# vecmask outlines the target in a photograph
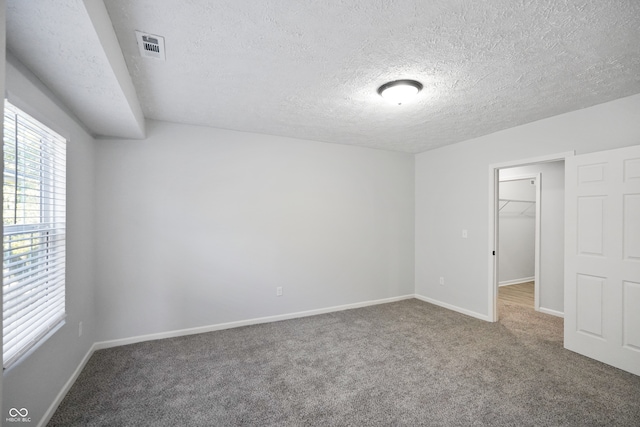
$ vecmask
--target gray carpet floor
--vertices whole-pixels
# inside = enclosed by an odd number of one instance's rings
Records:
[[[96,351],[50,421],[49,426],[455,426],[640,426],[640,377],[625,372],[571,352],[562,348],[562,320],[518,305],[499,303],[500,322],[489,323],[413,299],[399,302],[267,324],[130,345]]]

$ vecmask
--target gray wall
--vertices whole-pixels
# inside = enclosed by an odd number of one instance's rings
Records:
[[[40,420],[96,340],[96,325],[94,312],[93,233],[93,198],[94,140],[55,99],[43,85],[12,56],[7,55],[6,88],[10,102],[24,110],[68,139],[67,154],[67,203],[66,324],[20,363],[11,367],[3,376],[3,399],[4,409],[2,423],[9,408],[27,408],[34,424]],[[83,337],[78,337],[78,323],[83,321]]]
[[[414,157],[408,154],[193,126],[151,121],[147,123],[148,137],[145,141],[101,140],[98,146],[96,196],[98,246],[97,257],[99,340],[113,340],[413,294],[413,273]],[[275,297],[278,286],[283,287],[283,296]]]
[[[482,316],[487,317],[489,304],[489,235],[489,165],[575,150],[579,154],[638,144],[640,140],[640,94],[553,117],[416,155],[416,220],[415,224],[416,242],[416,293],[438,302]],[[468,239],[461,238],[461,229],[468,229]],[[439,285],[439,276],[445,277],[445,286]]]

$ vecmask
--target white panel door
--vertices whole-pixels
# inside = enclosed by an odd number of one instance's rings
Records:
[[[565,300],[564,344],[565,348],[633,373],[640,376],[640,145],[619,149],[566,158],[565,167],[566,179],[565,208]]]

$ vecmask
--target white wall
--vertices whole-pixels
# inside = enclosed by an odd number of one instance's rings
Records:
[[[541,231],[539,294],[540,308],[543,312],[546,309],[559,313],[563,313],[564,289],[564,161],[545,163],[500,170],[500,177],[504,178],[540,173],[541,177],[540,225]],[[502,222],[500,231],[502,234]]]
[[[45,87],[12,56],[7,55],[6,87],[10,101],[67,138],[67,209],[66,310],[67,316],[65,325],[20,363],[11,367],[3,376],[3,423],[8,409],[12,407],[27,409],[34,425],[40,420],[96,340],[95,329],[93,271],[93,196],[94,140],[55,99]],[[83,321],[83,336],[78,338],[78,324]]]
[[[640,94],[603,104],[553,117],[416,155],[416,222],[416,260],[415,267],[416,293],[432,300],[474,313],[483,318],[488,317],[488,256],[489,165],[499,163],[576,150],[578,154],[640,144]],[[461,229],[468,229],[468,239],[461,238]],[[445,286],[440,286],[438,281],[439,276],[445,277]]]
[[[500,202],[499,219],[499,242],[498,246],[499,258],[499,281],[500,285],[518,283],[530,280],[534,275],[535,260],[536,186],[531,184],[531,179],[519,179],[521,180],[500,181],[499,186],[499,198],[510,202]],[[502,180],[504,174],[500,174]]]
[[[146,141],[101,140],[98,145],[96,192],[98,246],[97,250],[98,308],[101,340],[111,340],[322,308],[412,294],[414,290],[413,276],[414,158],[408,154],[201,127],[149,121]],[[277,286],[283,287],[284,296],[276,297]]]

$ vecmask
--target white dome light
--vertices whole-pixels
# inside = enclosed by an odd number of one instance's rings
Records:
[[[399,105],[407,102],[417,95],[423,87],[422,84],[414,80],[398,80],[396,81],[389,82],[383,85],[378,89],[378,93],[386,100],[391,103]]]

